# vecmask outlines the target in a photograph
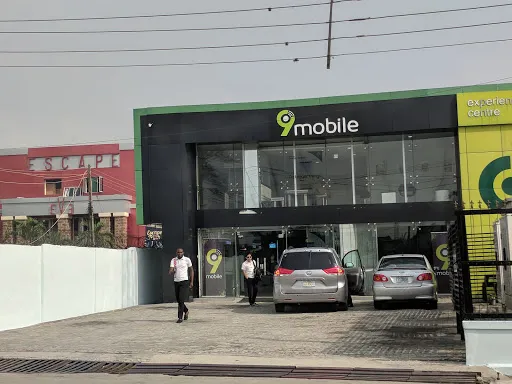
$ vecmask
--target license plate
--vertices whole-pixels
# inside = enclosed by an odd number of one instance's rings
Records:
[[[303,287],[315,287],[315,282],[313,281],[303,281]]]
[[[408,283],[408,277],[397,277],[396,280],[397,283]]]

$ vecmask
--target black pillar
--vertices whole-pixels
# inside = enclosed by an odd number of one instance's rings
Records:
[[[175,256],[176,248],[183,248],[186,256],[191,259],[195,273],[193,296],[198,297],[198,284],[199,278],[198,273],[197,230],[195,225],[196,201],[195,145],[174,144],[165,146],[151,146],[150,157],[154,160],[158,159],[160,169],[156,169],[152,162],[150,182],[150,196],[158,196],[157,200],[150,199],[150,216],[152,221],[162,223],[163,227],[162,236],[164,251],[162,258],[162,276],[163,302],[175,302],[173,278],[168,274],[171,259]],[[160,201],[159,205],[151,205],[151,202]]]

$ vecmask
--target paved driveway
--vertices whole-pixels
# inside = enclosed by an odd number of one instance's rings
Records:
[[[22,329],[0,332],[0,357],[37,357],[48,356],[64,358],[79,354],[95,359],[99,355],[115,356],[117,360],[142,360],[151,355],[163,354],[251,356],[315,358],[346,356],[398,360],[439,361],[457,363],[464,363],[464,345],[455,331],[455,317],[448,299],[442,300],[438,310],[432,311],[410,308],[381,311],[375,311],[369,298],[356,298],[355,307],[346,312],[322,312],[314,308],[275,314],[271,303],[263,303],[255,307],[228,299],[200,299],[190,304],[190,319],[182,324],[176,324],[177,311],[176,304],[165,304],[139,307],[43,324]]]

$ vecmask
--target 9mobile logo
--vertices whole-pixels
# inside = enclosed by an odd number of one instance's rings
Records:
[[[277,115],[277,124],[284,129],[281,134],[282,137],[287,137],[292,130],[294,136],[298,137],[301,136],[310,136],[328,134],[338,134],[350,132],[354,133],[358,132],[359,123],[355,120],[351,120],[347,121],[346,117],[336,119],[338,121],[331,121],[327,118],[325,119],[325,123],[319,122],[312,124],[307,123],[301,124],[295,124],[295,116],[291,110],[281,110]]]

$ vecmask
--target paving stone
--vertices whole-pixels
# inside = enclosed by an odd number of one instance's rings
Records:
[[[371,299],[356,299],[355,307],[346,312],[336,312],[322,311],[317,308],[303,308],[280,314],[275,313],[272,303],[263,303],[255,307],[228,299],[199,299],[190,304],[190,319],[182,324],[176,324],[177,311],[176,304],[165,304],[137,307],[38,325],[22,329],[0,332],[0,356],[12,356],[18,353],[29,354],[39,352],[56,353],[65,357],[77,353],[88,353],[92,359],[98,354],[119,356],[117,360],[127,360],[143,354],[165,354],[181,353],[186,355],[207,354],[238,356],[305,357],[346,356],[404,360],[464,362],[464,344],[456,333],[455,316],[450,302],[446,300],[440,304],[439,310],[404,308],[394,310],[374,311]]]

